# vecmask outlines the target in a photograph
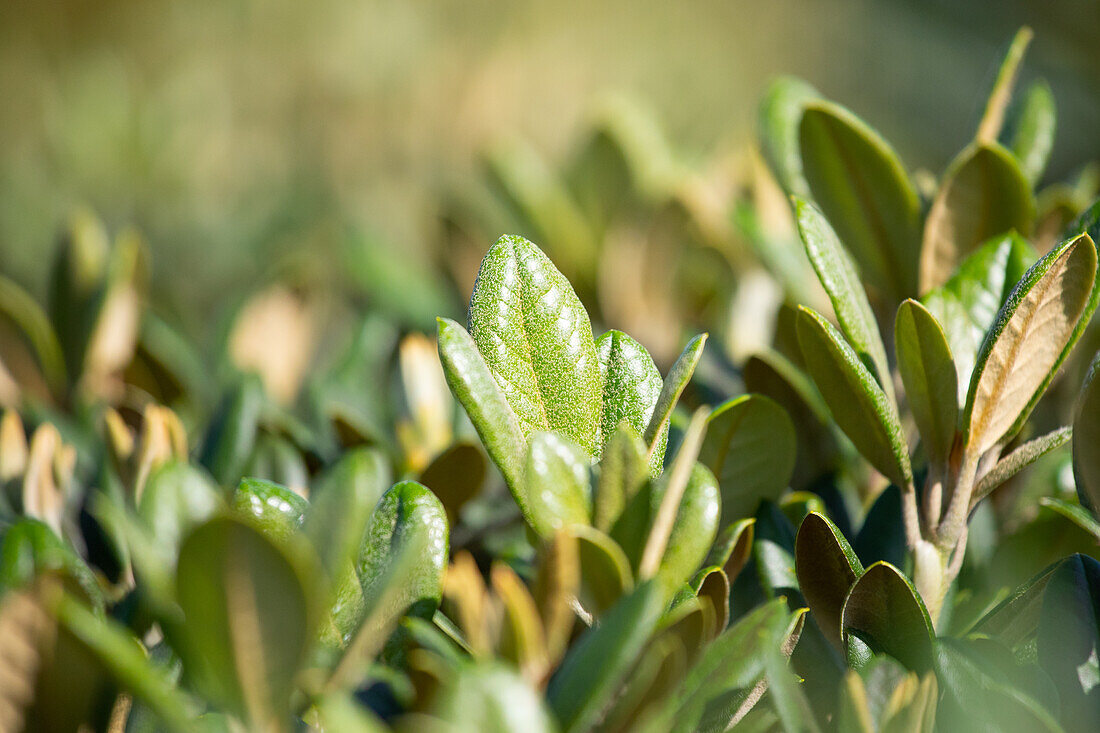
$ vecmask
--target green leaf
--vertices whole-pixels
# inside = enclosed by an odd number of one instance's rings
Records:
[[[157,667],[147,658],[139,641],[111,619],[99,617],[71,597],[64,596],[57,603],[56,610],[59,623],[82,644],[90,650],[121,686],[154,711],[160,720],[175,731],[191,731],[193,717],[192,702],[184,693],[177,689],[163,669]]]
[[[74,381],[83,371],[85,351],[100,310],[96,301],[101,297],[110,249],[108,236],[101,222],[88,210],[80,210],[71,217],[63,233],[50,275],[48,299],[50,321],[56,330],[57,337],[64,354],[66,371]]]
[[[441,689],[433,695],[430,711],[431,723],[419,719],[412,727],[454,733],[554,733],[556,727],[539,694],[521,677],[512,670],[494,663],[465,667],[459,674],[444,680]]]
[[[469,317],[469,333],[520,423],[524,435],[549,430],[561,432],[594,456],[600,453],[599,433],[602,401],[602,385],[599,365],[588,315],[569,283],[537,246],[518,236],[503,236],[484,257],[471,299]]]
[[[1024,443],[1002,458],[985,474],[978,481],[971,500],[972,507],[979,501],[1001,485],[1008,481],[1020,471],[1070,441],[1073,432],[1071,428],[1064,427]]]
[[[708,335],[704,333],[694,337],[686,346],[666,376],[659,396],[648,425],[642,438],[650,450],[654,450],[662,434],[666,434],[673,410],[683,391],[691,379],[702,355]]]
[[[895,322],[895,346],[899,370],[906,392],[906,397],[926,451],[932,461],[943,463],[950,454],[955,437],[958,414],[958,395],[957,372],[944,331],[933,315],[917,301],[907,299],[899,308]]]
[[[1033,645],[1043,602],[1044,591],[1055,571],[1065,560],[1059,560],[1046,568],[1014,590],[1011,595],[983,616],[968,633],[986,636],[995,639],[1020,656],[1024,649]]]
[[[735,580],[747,563],[751,554],[755,532],[755,516],[732,523],[723,529],[715,541],[703,565],[721,567],[731,582]]]
[[[642,488],[649,474],[645,459],[646,448],[637,432],[629,424],[620,424],[604,448],[599,466],[599,475],[594,502],[593,525],[602,532],[609,532],[618,520],[626,506]]]
[[[1095,725],[1100,708],[1098,701],[1100,681],[1100,573],[1100,562],[1088,556],[1076,554],[1059,565],[1046,584],[1037,634],[1038,663],[1050,676],[1058,690],[1061,703],[1061,720],[1071,730],[1085,730]]]
[[[978,141],[994,141],[1000,135],[1006,111],[1009,105],[1013,88],[1026,50],[1033,36],[1031,29],[1023,26],[1017,33],[1010,44],[1003,62],[999,69],[990,92],[976,136]]]
[[[139,501],[137,513],[155,539],[157,550],[165,550],[165,555],[174,565],[181,540],[192,528],[208,519],[224,504],[222,496],[204,473],[185,463],[174,461],[164,465],[151,474]]]
[[[460,442],[451,446],[433,459],[420,475],[419,482],[430,488],[443,504],[447,511],[448,519],[452,525],[457,523],[462,508],[481,491],[486,477],[488,466],[482,451],[476,444],[468,442]]]
[[[30,294],[13,281],[0,275],[0,317],[11,322],[26,340],[32,349],[44,377],[51,390],[60,395],[65,388],[66,368],[61,345],[46,314]]]
[[[952,639],[941,639],[934,644],[935,671],[944,694],[938,717],[941,726],[953,730],[966,730],[978,733],[995,733],[1045,731],[1053,733],[1062,729],[1050,713],[1031,697],[1003,679],[998,679],[982,660],[967,653],[961,641]]]
[[[52,573],[61,575],[71,587],[87,598],[98,611],[104,608],[103,593],[91,571],[80,556],[44,523],[34,518],[22,518],[4,530],[0,547],[0,595],[7,591],[30,586],[39,575]]]
[[[847,540],[836,526],[822,514],[812,512],[806,516],[799,528],[795,544],[795,568],[800,590],[823,633],[839,650],[843,650],[841,619],[843,608],[850,589],[863,572],[863,567]]]
[[[1078,399],[1073,424],[1073,469],[1077,495],[1081,503],[1095,513],[1100,513],[1100,351],[1091,364]]]
[[[757,134],[762,152],[781,187],[789,194],[808,196],[811,190],[802,173],[802,160],[799,148],[799,127],[805,106],[811,101],[820,97],[816,89],[801,79],[790,77],[781,77],[773,82],[764,93],[757,115]]]
[[[996,444],[1026,418],[1026,413],[1049,382],[1060,363],[1089,301],[1096,275],[1098,253],[1088,235],[1082,235],[1054,249],[1033,266],[1012,292],[983,343],[971,381],[963,423],[967,428],[967,447],[976,457]]]
[[[644,582],[609,610],[600,624],[587,630],[572,647],[550,682],[546,693],[547,701],[565,733],[589,730],[607,708],[650,637],[665,608],[667,596],[658,582]]]
[[[837,424],[871,465],[902,488],[911,484],[912,476],[908,452],[896,409],[852,349],[832,325],[812,310],[800,306],[797,324],[799,342],[812,378],[823,396]]]
[[[606,448],[618,426],[624,421],[640,434],[647,428],[662,389],[662,378],[650,355],[642,345],[626,334],[612,329],[599,337],[595,342],[603,386],[603,411],[601,420],[602,450]],[[658,436],[650,460],[652,475],[660,473],[667,441],[667,426]]]
[[[525,518],[535,532],[545,538],[551,538],[558,529],[575,524],[591,525],[592,500],[590,493],[590,457],[581,447],[557,433],[537,432],[531,436],[523,487],[523,500],[518,502]]]
[[[793,471],[796,452],[794,427],[784,409],[769,398],[761,395],[742,395],[720,405],[709,415],[707,431],[700,453],[700,461],[717,476],[722,496],[722,526],[753,515],[762,499],[776,500],[786,490]]]
[[[390,483],[390,470],[385,457],[378,449],[358,448],[349,451],[319,479],[311,494],[312,499],[303,527],[331,580],[336,582],[357,556],[371,515]]]
[[[1039,505],[1048,507],[1069,520],[1090,534],[1100,543],[1100,523],[1089,510],[1078,503],[1051,497],[1042,497]]]
[[[770,598],[785,596],[791,599],[791,603],[802,603],[795,567],[795,550],[796,532],[791,523],[774,502],[763,501],[755,516],[753,554],[756,576],[766,596]]]
[[[634,582],[629,560],[617,543],[607,535],[591,527],[580,525],[572,525],[565,531],[577,540],[581,574],[581,582],[577,597],[582,607],[598,619],[623,596],[633,588]]]
[[[399,594],[391,603],[418,617],[430,620],[438,607],[442,594],[442,579],[448,555],[449,533],[445,511],[441,503],[427,488],[413,481],[404,481],[394,485],[383,495],[369,521],[357,559],[356,568],[367,605],[385,593],[387,584],[392,582],[390,571],[406,547],[415,547],[419,550],[413,563],[398,580],[401,584]]]
[[[527,451],[526,437],[515,414],[478,350],[470,334],[460,325],[449,319],[439,318],[438,323],[438,341],[440,358],[449,387],[466,412],[488,453],[505,479],[513,495],[521,506],[524,467]]]
[[[998,312],[1016,284],[1023,276],[1034,259],[1033,250],[1029,244],[1015,233],[1009,233],[984,244],[964,260],[956,272],[943,286],[927,294],[922,301],[944,329],[958,371],[959,405],[964,404],[977,354],[986,333],[995,321]]]
[[[302,527],[309,505],[304,498],[287,488],[271,481],[253,478],[246,478],[241,480],[231,498],[231,504],[233,509],[254,522],[256,526],[272,537],[282,539],[292,536]]]
[[[997,143],[975,143],[964,149],[950,165],[927,216],[921,250],[920,271],[921,292],[926,292],[943,284],[961,261],[982,243],[994,236],[1013,230],[1025,235],[1030,234],[1034,222],[1036,209],[1029,182],[1012,154]]]
[[[894,397],[893,383],[885,350],[875,317],[852,260],[827,220],[813,205],[795,198],[795,213],[799,231],[807,254],[835,310],[839,324],[849,343],[892,401]]]
[[[792,616],[784,599],[778,598],[767,602],[747,614],[723,632],[706,648],[696,664],[691,667],[671,703],[675,705],[671,710],[676,730],[695,730],[708,703],[727,691],[750,687],[763,672],[765,655],[782,644]]]
[[[1001,135],[1001,142],[1015,155],[1023,172],[1033,187],[1038,183],[1046,167],[1054,142],[1056,123],[1055,101],[1049,85],[1041,80],[1030,85],[1017,103],[1010,110],[1006,126]]]
[[[186,671],[197,687],[215,704],[249,721],[255,729],[284,724],[296,678],[312,640],[316,620],[314,575],[301,556],[280,547],[251,525],[232,518],[214,518],[194,530],[182,543],[177,571],[176,596],[186,621],[179,626],[182,636],[175,645],[183,658]]]
[[[841,623],[845,640],[854,633],[877,652],[889,654],[912,671],[922,673],[932,668],[933,656],[932,643],[935,637],[931,621],[923,603],[910,581],[895,567],[885,562],[879,562],[870,566],[858,579],[849,591],[842,610]]]
[[[256,441],[259,421],[265,400],[263,385],[258,375],[252,374],[245,376],[223,402],[211,423],[204,439],[199,461],[211,474],[219,485],[227,486],[235,483],[241,478],[253,453]]]
[[[897,300],[917,293],[916,270],[919,253],[920,229],[920,205],[917,193],[896,154],[879,135],[851,112],[835,104],[819,101],[807,105],[800,124],[799,134],[803,171],[814,198],[861,269],[865,281],[884,290],[886,296]]]

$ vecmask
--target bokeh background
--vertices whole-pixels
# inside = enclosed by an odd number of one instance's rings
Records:
[[[609,94],[625,94],[652,114],[684,165],[705,167],[728,158],[734,171],[751,138],[757,102],[768,81],[781,72],[799,75],[865,117],[895,145],[908,165],[938,174],[970,134],[1004,46],[1022,23],[1037,31],[1022,79],[1047,78],[1057,99],[1060,129],[1047,178],[1062,180],[1100,153],[1100,3],[1090,0],[984,2],[957,0],[880,0],[636,2],[543,2],[319,0],[68,0],[48,3],[12,0],[0,7],[0,270],[43,300],[58,230],[74,209],[86,204],[113,229],[132,224],[144,234],[152,254],[152,292],[195,331],[220,305],[289,257],[321,274],[352,237],[379,252],[400,251],[407,266],[430,268],[449,240],[440,233],[447,206],[483,184],[485,150],[521,139],[553,166],[583,145],[586,122]],[[457,291],[430,303],[455,313],[464,295]]]

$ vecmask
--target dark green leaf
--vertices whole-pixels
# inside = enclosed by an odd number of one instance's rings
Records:
[[[806,516],[798,530],[795,546],[795,567],[800,589],[824,634],[838,649],[842,649],[842,636],[841,617],[845,601],[852,586],[863,572],[863,567],[846,539],[832,522],[821,514],[815,512]]]
[[[1100,522],[1084,507],[1078,503],[1050,497],[1042,497],[1040,501],[1040,505],[1048,507],[1069,520],[1086,532],[1090,534],[1100,543]]]
[[[1073,467],[1076,490],[1081,504],[1100,514],[1100,352],[1093,360],[1079,396],[1073,423]]]
[[[257,437],[257,428],[265,400],[263,384],[257,375],[246,375],[236,388],[223,402],[212,422],[204,440],[199,461],[211,474],[219,485],[228,486],[236,482],[241,478],[252,455]]]
[[[700,461],[712,471],[718,479],[722,497],[722,526],[753,515],[761,499],[776,500],[787,488],[794,466],[796,451],[794,427],[783,408],[769,398],[761,395],[746,395],[729,400],[718,407],[709,415],[707,431],[700,454]]]
[[[889,479],[900,486],[907,486],[913,481],[908,452],[896,409],[852,349],[834,327],[818,314],[800,306],[798,320],[798,338],[811,375],[829,407],[837,424],[868,461]]]
[[[841,621],[845,638],[854,632],[876,652],[889,654],[911,670],[921,673],[931,669],[933,659],[932,644],[935,637],[930,619],[924,604],[908,579],[893,566],[882,561],[870,566],[852,587],[844,604]]]
[[[896,301],[916,294],[916,270],[919,254],[920,228],[918,195],[896,154],[878,134],[852,113],[837,105],[819,101],[807,105],[800,124],[799,134],[803,171],[814,198],[861,269],[864,280],[885,290],[885,295]]]
[[[574,525],[565,530],[577,539],[581,576],[581,582],[577,597],[583,608],[598,619],[633,587],[633,576],[628,558],[614,540],[598,530],[582,525]]]
[[[474,443],[463,442],[454,444],[432,460],[419,477],[419,482],[430,488],[440,500],[446,509],[449,521],[452,525],[456,523],[463,507],[481,491],[487,472],[487,464],[481,450]]]
[[[97,609],[102,610],[104,603],[103,594],[92,572],[81,558],[43,522],[32,518],[22,518],[4,530],[0,547],[0,595],[5,591],[29,586],[40,575],[52,573],[60,575],[76,590],[86,597]]]
[[[1090,557],[1078,554],[1069,558],[1055,569],[1045,587],[1037,634],[1039,664],[1050,676],[1058,690],[1061,701],[1061,719],[1072,730],[1087,730],[1100,720],[1100,613],[1100,562]]]

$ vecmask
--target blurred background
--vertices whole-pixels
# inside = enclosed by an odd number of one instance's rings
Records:
[[[1022,23],[1036,30],[1022,79],[1047,78],[1057,99],[1059,130],[1047,178],[1061,181],[1100,155],[1100,4],[1092,0],[985,2],[954,0],[860,0],[741,2],[540,2],[320,0],[69,0],[46,3],[10,0],[0,10],[0,270],[43,301],[57,235],[72,212],[85,205],[105,220],[110,231],[132,224],[143,234],[151,253],[152,293],[196,337],[221,305],[279,268],[324,280],[353,246],[362,269],[391,274],[361,283],[366,300],[387,298],[372,291],[423,265],[417,284],[441,271],[430,298],[408,315],[415,326],[429,330],[433,308],[460,315],[477,260],[498,234],[476,210],[497,153],[520,176],[565,165],[587,142],[593,120],[612,98],[643,112],[668,143],[676,164],[707,172],[712,191],[726,202],[743,179],[759,95],[777,74],[796,74],[861,115],[896,146],[908,166],[938,174],[970,135],[1004,46]],[[464,218],[482,225],[458,228],[474,238],[464,264],[434,267],[457,246],[447,227]]]

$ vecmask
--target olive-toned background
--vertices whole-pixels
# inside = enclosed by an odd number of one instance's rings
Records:
[[[71,0],[47,3],[15,0],[0,10],[0,269],[41,297],[58,224],[79,204],[91,205],[113,227],[135,223],[150,241],[158,291],[181,308],[203,310],[235,284],[251,281],[274,254],[297,250],[323,258],[351,225],[389,246],[420,254],[434,242],[439,200],[477,174],[477,153],[500,137],[521,135],[552,160],[568,153],[594,104],[608,92],[627,92],[652,108],[687,161],[749,143],[757,100],[767,80],[780,73],[796,73],[865,117],[896,145],[908,165],[938,172],[969,136],[1003,46],[1025,22],[1037,31],[1023,78],[1046,77],[1058,103],[1059,131],[1048,178],[1061,178],[1100,153],[1100,4],[1093,0],[991,2],[892,0],[638,2],[634,0],[497,3],[483,0],[380,2],[373,0]]]

